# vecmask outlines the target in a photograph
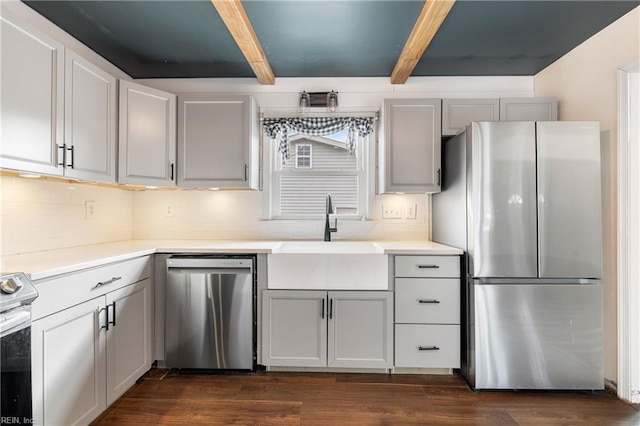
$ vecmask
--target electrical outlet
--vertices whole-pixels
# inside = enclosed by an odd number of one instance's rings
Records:
[[[85,201],[85,218],[88,219],[94,219],[97,212],[96,211],[96,202],[94,201]]]
[[[394,206],[388,205],[390,206],[383,206],[382,211],[382,218],[385,219],[399,219],[401,218],[401,214],[400,209],[398,206]]]
[[[174,215],[174,205],[170,203],[168,203],[164,205],[164,216],[167,217],[173,217]]]
[[[404,216],[408,219],[416,219],[417,215],[417,205],[415,204],[411,204],[406,207],[406,216]]]

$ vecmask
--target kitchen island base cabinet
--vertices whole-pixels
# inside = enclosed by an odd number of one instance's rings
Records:
[[[263,364],[268,367],[318,367],[341,368],[391,368],[393,364],[392,356],[393,348],[393,296],[392,292],[376,291],[318,291],[266,290],[263,294],[263,339],[262,355]]]
[[[91,422],[141,377],[151,367],[151,281],[146,279],[37,320],[32,323],[34,424],[55,425],[83,425]]]

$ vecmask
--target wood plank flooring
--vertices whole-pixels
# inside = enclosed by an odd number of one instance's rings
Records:
[[[275,373],[259,372],[248,374],[184,374],[153,369],[95,421],[93,425],[179,424],[224,425],[234,424],[257,425],[538,425],[640,425],[640,413],[634,407],[623,402],[610,392],[472,392],[459,376],[309,373]]]

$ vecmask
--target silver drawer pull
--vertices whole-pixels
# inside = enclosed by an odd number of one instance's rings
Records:
[[[123,278],[121,277],[114,277],[106,281],[98,282],[94,288],[97,288],[106,285],[110,284]]]
[[[439,265],[429,264],[431,265],[417,265],[417,268],[420,269],[439,269]]]
[[[440,302],[439,300],[433,299],[418,299],[418,303],[423,304],[439,304]]]
[[[436,346],[426,347],[419,346],[418,349],[420,351],[435,351],[440,350],[440,348]]]

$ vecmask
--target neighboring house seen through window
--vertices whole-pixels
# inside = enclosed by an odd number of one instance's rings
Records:
[[[272,166],[270,184],[271,210],[269,217],[284,219],[307,219],[324,217],[326,195],[331,193],[335,212],[341,218],[359,218],[369,216],[369,206],[373,197],[371,161],[373,135],[363,137],[354,154],[350,154],[345,145],[347,131],[342,131],[328,136],[308,136],[300,134],[292,134],[289,138],[289,158],[283,160],[274,143],[270,145],[270,153]]]

